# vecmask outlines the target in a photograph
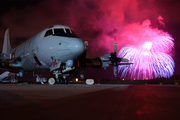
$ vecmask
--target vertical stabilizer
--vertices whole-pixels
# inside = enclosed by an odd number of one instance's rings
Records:
[[[4,41],[3,46],[2,53],[9,53],[11,49],[10,43],[9,32],[9,28],[8,28],[5,33],[4,37]]]

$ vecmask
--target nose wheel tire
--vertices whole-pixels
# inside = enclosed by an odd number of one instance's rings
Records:
[[[48,82],[50,85],[54,85],[56,81],[55,80],[54,78],[50,78],[48,81]]]
[[[64,84],[69,84],[69,80],[70,79],[66,78],[65,77]]]

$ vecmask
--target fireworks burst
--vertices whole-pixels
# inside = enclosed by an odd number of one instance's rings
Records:
[[[121,57],[129,59],[129,61],[133,63],[132,65],[128,66],[119,66],[117,71],[121,74],[121,78],[132,79],[150,79],[161,78],[163,77],[168,78],[172,76],[174,72],[175,63],[172,57],[172,51],[174,47],[174,39],[168,33],[161,30],[155,29],[154,29],[150,27],[151,23],[149,20],[145,20],[142,25],[138,23],[131,24],[127,26],[125,32],[124,30],[123,36],[129,36],[125,39],[131,43],[127,46],[122,48],[119,52],[118,57]]]

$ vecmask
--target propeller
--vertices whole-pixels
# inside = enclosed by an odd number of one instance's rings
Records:
[[[88,42],[86,40],[84,43],[85,47],[85,51],[84,52],[79,59],[79,67],[81,67],[80,78],[83,79],[84,77],[85,72],[86,62],[89,62],[89,59],[86,58],[86,55],[88,46]],[[91,62],[91,61],[90,60],[90,62]]]
[[[117,44],[115,41],[114,46],[114,53],[111,53],[110,61],[111,61],[114,67],[113,70],[115,78],[117,76],[117,72],[118,62],[122,61],[121,60],[121,58],[118,58],[116,54],[117,52]]]
[[[111,61],[111,64],[108,64],[113,66],[114,77],[115,76],[116,78],[117,74],[117,69],[118,65],[122,65],[133,64],[131,63],[120,63],[121,61],[124,62],[129,62],[129,60],[124,58],[118,58],[116,54],[117,54],[117,44],[115,41],[114,46],[114,52],[113,52],[109,54],[109,53],[104,55],[91,60],[86,58],[86,55],[88,46],[88,42],[86,41],[84,42],[85,48],[84,52],[78,59],[78,65],[81,69],[80,76],[82,80],[84,78],[85,68],[86,67],[88,66],[100,68],[102,67],[102,62],[107,62]]]
[[[121,62],[129,62],[129,60],[125,58],[118,58],[116,52],[117,54],[117,44],[115,41],[114,46],[114,53],[111,53],[110,61],[111,61],[113,66],[114,66],[113,70],[115,78],[117,75],[117,69],[118,65],[129,65],[134,63],[118,63]]]
[[[87,52],[88,44],[88,42],[86,41],[84,42],[85,48],[86,53]]]

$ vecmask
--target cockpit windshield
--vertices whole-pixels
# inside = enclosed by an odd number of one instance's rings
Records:
[[[47,29],[45,36],[44,37],[48,36],[53,34],[52,29],[48,30]]]
[[[66,32],[66,33],[71,34],[71,33],[70,29],[65,28]]]
[[[44,37],[51,35],[55,36],[59,36],[70,37],[77,37],[76,33],[71,29],[67,28],[56,28],[48,30],[47,29],[45,36]],[[54,34],[53,32],[54,29]]]
[[[63,28],[57,28],[59,29],[54,29],[54,35],[58,35],[65,34],[65,32]]]
[[[71,29],[72,34],[75,35],[76,35],[75,31]]]

